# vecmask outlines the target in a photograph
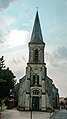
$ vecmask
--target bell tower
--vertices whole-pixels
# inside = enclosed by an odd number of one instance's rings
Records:
[[[38,11],[37,11],[36,15],[33,29],[31,37],[31,41],[29,43],[29,63],[44,63],[44,52],[45,42],[44,44],[41,30],[39,18]]]

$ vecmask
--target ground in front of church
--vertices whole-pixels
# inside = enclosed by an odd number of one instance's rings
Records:
[[[1,119],[31,119],[31,112],[29,111],[25,111],[21,112],[23,111],[19,111],[16,109],[9,109],[11,110],[6,110],[1,112]],[[33,110],[32,115],[32,119],[49,119],[51,115],[50,113],[46,112],[34,112]]]

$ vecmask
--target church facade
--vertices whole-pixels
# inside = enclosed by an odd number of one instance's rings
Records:
[[[47,75],[47,71],[46,64],[44,60],[45,58],[44,54],[45,44],[43,40],[41,28],[39,18],[38,12],[37,10],[35,19],[32,33],[30,42],[28,43],[29,49],[29,60],[27,64],[26,71],[26,75],[22,78],[20,79],[19,86],[18,104],[18,109],[21,110],[30,110],[32,107],[32,110],[36,111],[40,110],[42,111],[46,111],[48,109],[58,108],[59,102],[59,95],[58,90],[53,83],[53,80],[48,77]]]

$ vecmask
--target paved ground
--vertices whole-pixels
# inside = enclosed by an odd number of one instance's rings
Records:
[[[63,109],[61,110],[57,110],[54,114],[50,119],[67,119],[67,110]]]
[[[1,112],[1,119],[31,119],[31,113],[29,112],[24,112],[26,111],[22,112],[15,109],[11,109],[13,110],[6,110]],[[50,115],[50,113],[42,112],[32,112],[32,119],[49,119]]]

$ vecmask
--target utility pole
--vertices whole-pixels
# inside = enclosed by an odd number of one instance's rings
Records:
[[[31,114],[30,115],[30,119],[32,119],[32,101],[31,90],[30,92],[30,108]]]

